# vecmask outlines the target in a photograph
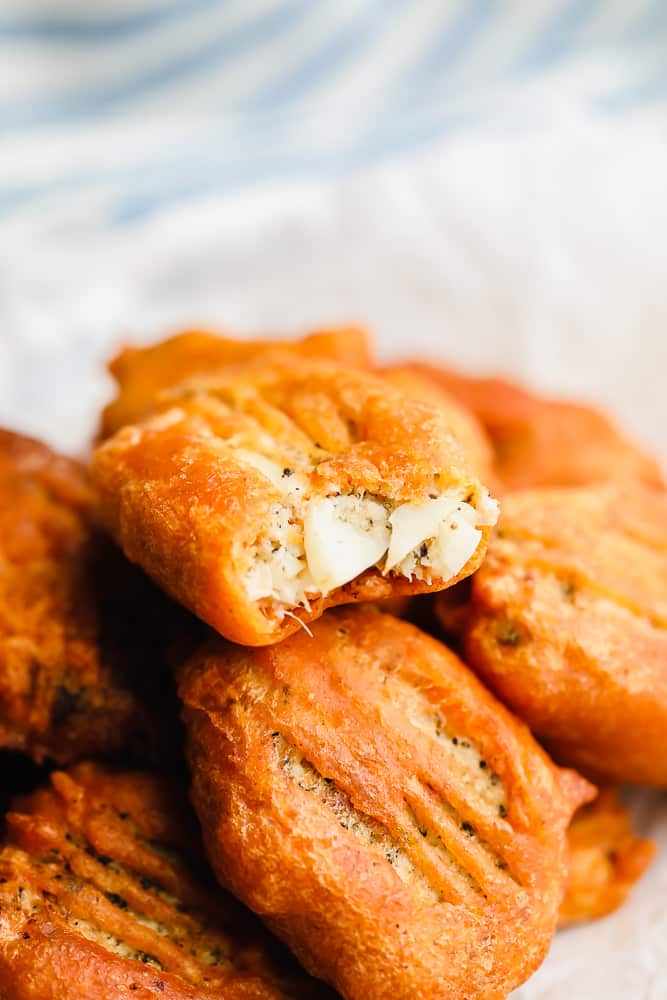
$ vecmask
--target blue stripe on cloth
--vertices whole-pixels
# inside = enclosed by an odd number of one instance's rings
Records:
[[[600,0],[569,0],[569,2],[558,8],[547,24],[542,25],[536,38],[532,40],[528,48],[519,58],[513,71],[522,74],[541,70],[553,64],[566,55],[571,54],[576,45],[578,34],[600,6]]]
[[[223,29],[215,36],[194,51],[179,55],[146,72],[141,72],[108,88],[89,91],[79,90],[53,97],[47,95],[40,101],[7,102],[0,105],[0,131],[33,127],[40,125],[69,124],[72,120],[104,115],[151,93],[180,81],[204,74],[225,61],[239,60],[257,45],[267,42],[280,33],[289,31],[309,9],[311,0],[284,0],[280,7],[268,14],[260,15],[250,22],[231,29]]]
[[[648,104],[667,99],[667,63],[666,63],[632,85],[626,85],[617,91],[601,96],[594,101],[595,110],[616,114],[630,111],[645,107]]]
[[[288,73],[258,92],[250,101],[251,109],[273,109],[292,100],[308,95],[325,79],[329,79],[366,48],[370,39],[387,25],[381,22],[405,4],[405,0],[370,0],[351,23],[340,29],[321,46],[307,56],[306,60],[289,69]]]
[[[443,30],[435,32],[435,39],[428,39],[425,50],[414,67],[397,82],[394,89],[396,94],[432,86],[435,82],[447,86],[446,73],[457,63],[464,59],[471,46],[477,41],[491,16],[498,13],[498,6],[496,0],[468,0],[461,5],[458,13],[451,23],[447,20]]]
[[[181,178],[167,190],[149,190],[142,193],[134,193],[118,200],[109,220],[110,224],[121,225],[140,222],[159,213],[203,196],[232,195],[237,191],[263,182],[291,179],[296,181],[315,174],[319,176],[337,174],[375,164],[387,158],[409,154],[429,145],[446,131],[450,133],[472,124],[472,116],[449,113],[446,120],[413,125],[405,134],[400,131],[366,140],[363,144],[331,154],[294,155],[287,152],[272,158],[267,163],[237,166],[223,175]]]
[[[655,41],[660,35],[664,35],[667,28],[667,3],[663,0],[653,0],[645,5],[638,13],[636,21],[625,31],[624,40],[629,43],[645,41]]]
[[[64,42],[68,43],[113,42],[156,27],[160,27],[179,18],[187,17],[199,10],[219,6],[219,0],[171,0],[154,7],[113,16],[99,16],[85,19],[48,16],[44,14],[11,16],[0,14],[0,40],[25,41]]]

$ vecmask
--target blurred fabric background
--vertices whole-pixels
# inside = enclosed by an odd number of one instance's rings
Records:
[[[663,0],[83,0],[4,0],[0,5],[0,421],[76,451],[88,448],[100,405],[111,392],[102,364],[123,340],[148,340],[183,325],[214,324],[249,335],[351,320],[368,321],[383,355],[423,354],[478,370],[500,371],[528,378],[538,387],[599,401],[667,459],[667,2]],[[558,935],[547,964],[517,995],[524,1000],[664,1000],[667,995],[667,806],[649,794],[638,801],[644,832],[663,841],[661,856],[626,908],[602,923]]]
[[[617,117],[667,100],[667,5],[661,0],[238,0],[98,0],[94,4],[68,0],[4,0],[0,8],[0,101],[2,212],[8,215],[59,213],[75,204],[86,209],[86,221],[115,226],[207,194],[228,192],[275,177],[329,175],[398,154],[412,154],[445,137],[452,138],[485,122],[502,131],[533,129],[555,119],[586,115]]]

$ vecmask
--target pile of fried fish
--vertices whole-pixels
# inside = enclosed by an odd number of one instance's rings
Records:
[[[199,329],[121,352],[110,365],[117,392],[101,416],[89,462],[68,458],[11,430],[0,430],[0,750],[3,831],[0,852],[0,997],[10,1000],[162,999],[167,1000],[502,1000],[542,963],[556,928],[601,917],[619,907],[652,861],[655,846],[636,834],[618,788],[625,783],[667,788],[667,495],[658,462],[590,406],[544,398],[503,379],[470,376],[422,361],[379,366],[363,328],[319,330],[300,339],[241,340]]]

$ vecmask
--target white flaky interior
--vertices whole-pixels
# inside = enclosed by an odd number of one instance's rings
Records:
[[[383,574],[423,580],[450,579],[458,574],[476,550],[482,537],[482,528],[496,523],[499,507],[484,489],[474,498],[452,490],[416,503],[395,504],[376,495],[309,495],[308,472],[291,470],[266,457],[244,449],[236,454],[264,475],[283,493],[283,500],[272,507],[270,524],[265,535],[253,548],[244,581],[248,597],[254,601],[273,601],[277,610],[308,605],[310,599],[325,595],[354,579],[370,567],[377,567]]]

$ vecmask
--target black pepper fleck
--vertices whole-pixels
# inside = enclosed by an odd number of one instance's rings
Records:
[[[505,622],[499,624],[496,634],[497,641],[500,645],[507,646],[518,646],[522,640],[521,634],[515,625],[510,622]]]
[[[128,906],[127,901],[123,897],[116,893],[112,892],[105,893],[106,897],[112,905],[116,906],[121,909],[125,910]]]

